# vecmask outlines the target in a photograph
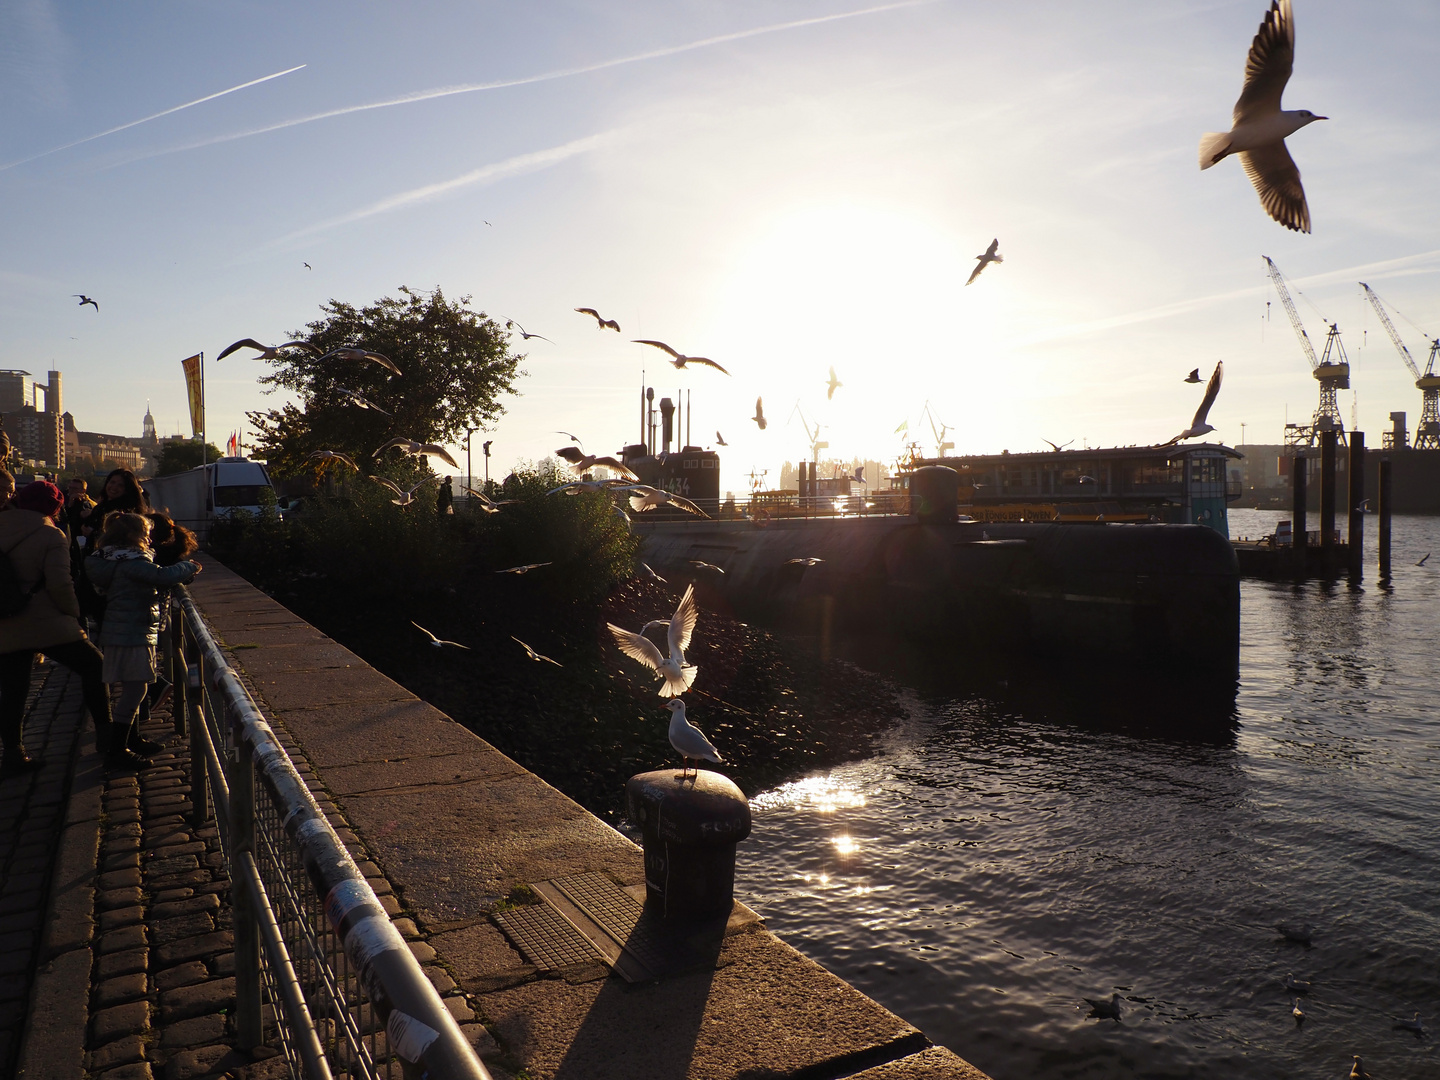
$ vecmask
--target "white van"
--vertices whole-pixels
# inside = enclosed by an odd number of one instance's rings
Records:
[[[264,465],[241,457],[225,457],[213,463],[181,473],[141,480],[141,484],[155,509],[169,514],[176,522],[193,530],[203,539],[207,537],[211,525],[216,519],[227,517],[242,509],[257,514],[261,508],[262,491],[269,490],[273,494],[273,486]]]

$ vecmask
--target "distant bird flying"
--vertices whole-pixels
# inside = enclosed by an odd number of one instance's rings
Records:
[[[374,452],[373,457],[378,459],[385,451],[394,448],[401,449],[403,453],[412,456],[436,457],[458,470],[460,466],[444,447],[437,444],[425,444],[402,437],[397,437],[384,444]]]
[[[695,567],[698,571],[724,576],[725,572],[722,567],[700,560],[688,560],[690,564]]]
[[[763,402],[761,397],[757,397],[755,409],[755,414],[751,419],[756,423],[759,430],[765,430],[768,422],[763,412]]]
[[[991,263],[1001,263],[1005,260],[998,253],[998,239],[993,239],[986,252],[976,257],[978,264],[972,271],[965,284],[967,286],[973,283],[987,266]]]
[[[603,318],[595,309],[587,307],[582,307],[573,309],[579,313],[591,316],[597,320],[597,329],[603,330],[608,328],[617,332],[621,332],[621,327],[616,321]]]
[[[1052,449],[1056,452],[1060,452],[1066,447],[1073,444],[1073,439],[1064,444],[1057,444],[1047,439],[1041,439],[1053,448]]]
[[[1203,381],[1200,375],[1200,369],[1196,368],[1182,381],[1192,384],[1197,384]]]
[[[216,360],[221,360],[242,348],[251,348],[259,351],[260,355],[254,358],[260,360],[274,360],[279,358],[281,350],[292,348],[300,348],[307,351],[316,357],[321,354],[320,350],[308,342],[300,341],[293,341],[274,346],[266,346],[251,338],[246,338],[235,342],[223,350],[217,355]]]
[[[613,456],[600,456],[585,454],[576,447],[565,447],[555,451],[556,455],[567,461],[571,469],[578,473],[582,473],[593,465],[600,465],[611,469],[637,482],[639,476]]]
[[[833,366],[829,368],[829,378],[827,388],[827,400],[832,399],[835,390],[844,385],[836,376]]]
[[[433,647],[441,650],[444,646],[448,646],[468,650],[469,647],[454,641],[440,639],[433,633],[412,620],[412,625],[424,633]]]
[[[353,470],[358,471],[358,467],[352,459],[344,453],[328,450],[318,450],[308,455],[309,459],[325,462],[337,462]]]
[[[582,492],[594,492],[616,487],[627,487],[629,482],[621,478],[608,478],[603,480],[585,481],[573,481],[547,491],[547,495],[562,494],[576,496]]]
[[[462,485],[464,491],[479,500],[479,507],[482,512],[489,514],[499,512],[499,507],[516,503],[514,499],[494,500],[483,492],[466,485]]]
[[[564,435],[579,446],[583,451],[583,441],[577,436],[565,431],[556,431],[555,433]]]
[[[685,703],[677,697],[665,704],[672,714],[667,736],[672,746],[681,756],[684,762],[682,778],[689,769],[691,761],[707,760],[716,763],[723,763],[723,758],[702,732],[687,720]]]
[[[1273,0],[1248,53],[1243,90],[1234,107],[1232,131],[1225,133],[1205,132],[1199,143],[1199,166],[1204,171],[1231,154],[1237,154],[1267,213],[1277,222],[1294,231],[1310,233],[1311,222],[1300,174],[1285,144],[1286,137],[1314,121],[1328,119],[1306,110],[1281,110],[1281,97],[1293,69],[1295,33],[1291,0]]]
[[[302,265],[308,270],[313,269],[308,262],[302,262]]]
[[[528,340],[532,338],[536,338],[549,342],[553,344],[553,341],[541,335],[529,333],[517,322],[508,318],[505,324],[507,329],[518,329],[522,337],[522,340]]]
[[[370,479],[391,491],[396,497],[391,500],[395,505],[404,507],[412,505],[417,501],[415,495],[416,491],[428,481],[422,480],[407,491],[402,489],[392,481],[382,477],[371,475]]]
[[[671,618],[650,623],[638,633],[626,630],[611,623],[606,624],[621,651],[657,673],[662,682],[659,695],[665,697],[677,697],[691,688],[699,669],[685,662],[684,651],[689,646],[699,612],[693,585],[688,587]],[[667,633],[668,656],[643,634],[653,625],[665,626]]]
[[[631,493],[629,499],[631,510],[638,512],[648,511],[660,506],[671,505],[702,518],[709,518],[707,514],[692,501],[678,495],[647,485],[637,484],[627,486],[620,489]]]
[[[539,653],[517,637],[511,635],[512,639],[521,645],[530,659],[539,662],[545,662],[564,667],[560,663],[544,655]]]
[[[1223,375],[1223,362],[1217,362],[1216,368],[1209,381],[1202,401],[1189,427],[1163,445],[1172,445],[1186,439],[1198,437],[1216,429],[1207,422],[1207,416],[1219,392]]]
[[[388,417],[393,417],[393,414],[379,407],[358,393],[342,386],[336,385],[335,391],[362,409],[372,410]]]
[[[77,297],[79,301],[78,307],[88,304],[93,306],[98,313],[99,309],[98,302],[84,294],[72,294],[73,297]]]
[[[319,359],[323,362],[331,359],[350,360],[355,361],[366,360],[376,363],[397,375],[402,374],[399,368],[390,360],[381,354],[349,345],[331,350]]]
[[[720,432],[717,429],[716,434],[716,441],[718,446],[728,446],[728,443],[724,439]]]
[[[499,574],[510,574],[523,575],[534,569],[552,565],[549,561],[532,564],[525,564],[496,571]]]
[[[1430,557],[1432,553],[1427,553],[1416,564],[1417,567],[1423,567]]]
[[[786,560],[785,565],[794,565],[809,568],[822,564],[826,560],[818,557],[797,557]]]
[[[683,369],[691,363],[712,367],[724,374],[730,374],[727,370],[719,364],[709,358],[697,356],[688,356],[680,353],[665,343],[657,340],[643,339],[636,339],[633,343],[645,344],[660,349],[671,357],[671,362],[676,369]]]

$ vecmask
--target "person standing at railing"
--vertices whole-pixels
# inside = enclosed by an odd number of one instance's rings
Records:
[[[23,607],[15,614],[0,619],[0,737],[3,741],[3,760],[0,764],[0,776],[11,776],[38,768],[40,763],[26,755],[22,741],[22,728],[32,666],[37,651],[79,674],[84,700],[96,726],[98,745],[114,764],[132,763],[113,729],[110,699],[102,674],[102,655],[86,637],[73,585],[67,539],[55,520],[65,501],[58,488],[46,481],[36,481],[15,495],[0,518],[0,549],[8,558],[17,585],[24,597]]]
[[[115,712],[117,732],[123,733],[122,745],[138,755],[150,755],[162,749],[162,744],[140,737],[135,725],[140,704],[157,678],[156,666],[161,590],[174,584],[191,582],[201,569],[200,563],[185,559],[168,566],[156,566],[150,548],[151,520],[137,513],[118,513],[107,518],[95,552],[86,559],[85,572],[106,600],[105,616],[97,638],[104,652],[103,678],[105,682],[122,684]]]

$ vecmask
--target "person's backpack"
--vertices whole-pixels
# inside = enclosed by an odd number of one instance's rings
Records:
[[[0,552],[0,618],[10,618],[23,613],[32,598],[44,585],[44,576],[28,591],[24,589],[15,571],[10,559],[10,551]]]

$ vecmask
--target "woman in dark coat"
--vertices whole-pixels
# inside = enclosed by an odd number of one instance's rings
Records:
[[[92,540],[103,530],[105,518],[112,512],[147,514],[152,513],[152,508],[134,473],[130,469],[117,468],[108,475],[102,487],[100,501],[87,512],[82,514],[82,532]]]

